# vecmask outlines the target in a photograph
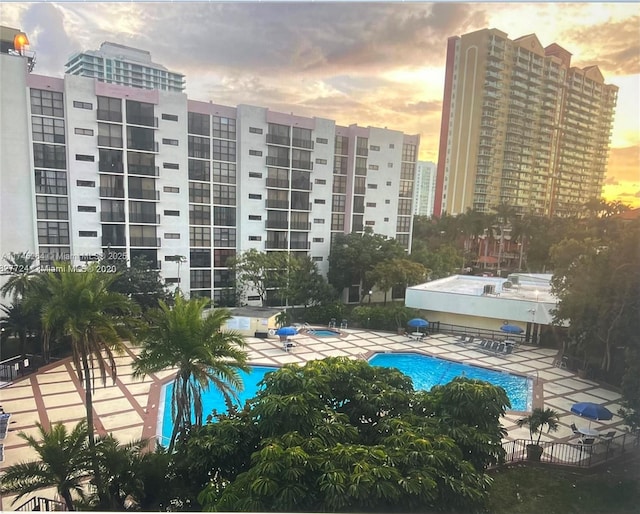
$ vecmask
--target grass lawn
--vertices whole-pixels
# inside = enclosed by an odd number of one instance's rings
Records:
[[[542,513],[546,514],[595,513],[609,514],[618,513],[640,513],[640,459],[636,458],[625,462],[602,466],[594,470],[576,470],[543,466],[521,465],[493,470],[489,474],[495,479],[488,504],[487,512],[498,514],[507,514]]]

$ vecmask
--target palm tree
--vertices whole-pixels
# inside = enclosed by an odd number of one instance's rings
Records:
[[[17,434],[27,442],[29,446],[37,452],[39,459],[35,461],[17,463],[6,468],[0,477],[0,485],[2,494],[18,494],[13,503],[24,496],[38,490],[55,487],[59,495],[63,498],[68,510],[74,510],[72,491],[84,499],[83,483],[89,475],[86,449],[87,439],[87,422],[83,420],[74,427],[70,433],[64,425],[59,423],[48,430],[36,421],[41,440],[37,440],[32,436],[22,433]]]
[[[73,360],[78,377],[84,388],[89,448],[93,452],[95,444],[92,397],[95,381],[94,373],[96,367],[103,385],[106,385],[107,374],[110,374],[114,383],[117,377],[117,368],[114,355],[124,353],[124,345],[122,337],[132,337],[129,328],[133,322],[130,316],[135,310],[135,304],[125,296],[108,290],[116,274],[99,273],[95,265],[91,265],[82,272],[66,267],[64,263],[56,263],[57,272],[48,272],[43,275],[38,293],[40,297],[42,322],[46,338],[53,332],[59,336],[67,337],[71,343]],[[100,470],[94,461],[94,474],[96,482],[100,484]]]
[[[25,307],[25,302],[20,298],[14,300],[14,304],[7,306],[1,304],[0,309],[4,315],[0,319],[3,324],[3,330],[9,335],[16,335],[20,341],[21,355],[22,360],[26,357],[27,345],[27,339],[35,330],[38,325],[37,313],[29,310]]]
[[[211,384],[223,393],[227,399],[235,395],[234,388],[238,389],[243,385],[238,370],[248,371],[245,352],[241,349],[246,345],[241,335],[232,331],[221,331],[221,327],[231,316],[227,309],[215,309],[205,315],[204,310],[211,301],[205,298],[186,299],[177,292],[173,309],[161,300],[159,309],[149,312],[150,326],[147,334],[143,336],[143,349],[134,366],[134,376],[140,377],[172,367],[178,368],[173,384],[172,411],[174,426],[168,452],[172,452],[178,434],[183,433],[193,424],[200,426],[203,419],[202,392],[208,390]]]
[[[549,408],[544,409],[540,408],[535,408],[530,415],[524,418],[517,420],[517,425],[520,427],[527,426],[529,429],[532,446],[533,445],[539,446],[542,433],[545,426],[547,427],[547,433],[558,431],[559,423],[559,412]],[[538,437],[534,444],[534,437],[537,433]]]
[[[38,268],[36,261],[36,255],[28,252],[15,253],[11,252],[9,255],[4,257],[3,271],[0,275],[9,277],[5,283],[0,288],[0,294],[4,297],[13,295],[14,299],[23,297],[28,289],[31,281],[37,274]]]

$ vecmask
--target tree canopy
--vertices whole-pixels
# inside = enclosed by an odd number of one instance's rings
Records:
[[[265,377],[263,390],[242,410],[218,416],[218,421],[193,431],[177,448],[176,461],[186,463],[199,459],[197,468],[190,467],[189,482],[204,488],[198,502],[206,510],[392,512],[423,512],[428,509],[469,511],[482,506],[491,480],[483,473],[486,467],[502,458],[500,417],[509,405],[505,391],[483,382],[461,378],[428,392],[414,390],[410,379],[399,371],[345,358],[329,358],[302,366],[288,365]]]

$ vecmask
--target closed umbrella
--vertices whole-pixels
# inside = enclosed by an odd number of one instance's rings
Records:
[[[503,324],[500,328],[501,331],[511,334],[520,334],[525,331],[524,330],[518,326],[510,324]]]

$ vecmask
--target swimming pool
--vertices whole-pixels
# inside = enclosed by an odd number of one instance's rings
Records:
[[[531,411],[533,381],[529,378],[505,372],[497,371],[420,354],[412,353],[378,353],[368,360],[370,364],[376,366],[396,368],[413,379],[414,389],[429,390],[436,385],[446,384],[455,378],[463,375],[468,378],[486,381],[504,388],[511,403],[511,409],[517,411]]]
[[[280,368],[263,366],[252,366],[249,373],[241,371],[239,373],[243,381],[244,389],[238,394],[239,400],[234,402],[238,406],[242,407],[247,400],[253,398],[256,394],[258,390],[258,384],[264,377],[267,373],[278,370]],[[173,422],[171,414],[171,397],[173,389],[173,383],[171,382],[164,386],[161,396],[164,400],[160,405],[158,416],[158,426],[161,427],[160,438],[161,444],[168,445],[170,440],[173,428]],[[204,393],[202,398],[203,406],[203,417],[206,418],[215,409],[220,412],[227,412],[223,395],[216,389],[212,387]]]
[[[318,337],[338,337],[340,336],[340,332],[324,329],[309,329],[306,334],[312,335]]]

